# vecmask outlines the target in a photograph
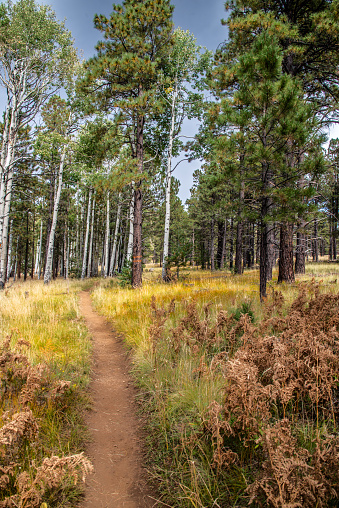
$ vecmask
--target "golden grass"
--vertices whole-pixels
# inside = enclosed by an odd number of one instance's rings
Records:
[[[88,397],[85,391],[89,380],[91,345],[88,332],[79,311],[78,300],[79,283],[74,282],[68,283],[61,280],[45,286],[42,281],[28,281],[24,283],[17,283],[0,293],[0,333],[2,338],[11,337],[10,349],[3,342],[3,363],[0,370],[0,430],[16,418],[31,414],[31,418],[39,430],[35,436],[18,438],[11,447],[10,443],[0,448],[4,465],[12,469],[8,477],[2,476],[3,488],[0,494],[0,502],[12,502],[12,496],[23,496],[24,492],[18,491],[20,474],[28,472],[27,493],[34,484],[34,477],[46,469],[34,504],[26,503],[27,507],[40,506],[42,500],[49,502],[45,505],[61,508],[71,507],[75,505],[81,492],[81,481],[76,482],[83,468],[90,470],[90,463],[81,453],[84,447],[85,431],[82,417],[84,409],[88,404]],[[60,474],[53,488],[49,484],[49,472],[46,468],[44,460],[51,456],[62,465],[64,473]],[[28,358],[28,367],[23,357],[16,363],[14,350]],[[71,482],[72,474],[67,473],[67,466],[73,468],[74,476]],[[30,395],[25,399],[23,395],[25,388]],[[25,444],[28,438],[29,446]]]
[[[68,285],[63,280],[53,282],[47,286],[41,281],[30,281],[23,284],[16,284],[0,294],[0,332],[2,337],[11,336],[13,345],[22,338],[31,344],[27,354],[32,363],[48,363],[65,376],[71,375],[71,373],[88,371],[88,364],[90,352],[90,342],[78,308],[78,283],[72,283]]]
[[[230,309],[235,308],[244,301],[250,302],[256,316],[260,319],[262,315],[262,307],[259,300],[259,289],[258,284],[259,274],[258,270],[250,270],[239,276],[233,275],[225,270],[216,272],[184,269],[180,272],[186,277],[183,281],[166,284],[159,282],[160,268],[153,265],[146,265],[154,271],[146,271],[142,288],[136,290],[124,289],[103,283],[93,292],[93,302],[102,315],[114,321],[115,325],[125,336],[127,341],[131,346],[145,348],[148,342],[148,328],[151,323],[149,312],[152,295],[156,298],[157,305],[161,306],[167,304],[173,299],[177,302],[194,299],[201,307],[210,303],[216,310],[220,308]],[[275,291],[282,291],[287,302],[291,302],[297,296],[300,283],[309,281],[313,278],[323,281],[323,285],[329,291],[336,291],[337,287],[333,282],[339,275],[339,264],[333,263],[308,263],[306,275],[297,276],[295,284],[277,284],[277,269],[273,274],[273,281],[268,283],[268,296]],[[176,314],[176,319],[181,318],[180,309]]]
[[[230,314],[245,303],[249,305],[258,323],[262,320],[264,308],[259,299],[259,270],[251,270],[238,277],[227,271],[214,272],[188,269],[181,270],[182,281],[166,284],[160,283],[160,267],[146,266],[143,287],[137,290],[123,289],[112,281],[101,283],[92,294],[93,302],[100,313],[113,322],[115,327],[124,334],[126,341],[132,349],[136,376],[141,389],[141,399],[150,416],[150,441],[153,448],[151,470],[153,475],[162,486],[165,501],[172,506],[211,506],[215,503],[230,503],[224,486],[219,489],[220,481],[211,467],[211,448],[204,438],[201,429],[208,408],[213,401],[222,404],[224,395],[225,379],[219,369],[211,370],[205,375],[199,375],[200,361],[209,353],[202,344],[198,355],[191,354],[194,349],[182,347],[178,353],[173,355],[172,331],[186,314],[186,302],[195,301],[200,314],[200,320],[204,315],[204,308],[208,304],[212,322],[219,310],[224,309]],[[314,279],[322,282],[322,291],[338,293],[336,280],[339,273],[339,265],[332,263],[309,263],[305,275],[297,276],[294,284],[277,284],[277,269],[273,275],[273,281],[268,283],[268,301],[274,292],[281,291],[288,306],[297,296],[301,285]],[[159,338],[155,340],[150,331],[152,325],[156,324],[157,318],[151,303],[154,296],[157,308],[167,308],[173,298],[176,304],[175,312],[169,315]],[[225,482],[233,492],[234,506],[238,506],[238,493],[246,490],[246,479],[242,470],[235,468]]]

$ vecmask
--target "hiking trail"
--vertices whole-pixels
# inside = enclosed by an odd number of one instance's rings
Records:
[[[151,495],[143,467],[142,442],[140,423],[136,415],[136,408],[134,400],[136,391],[129,374],[129,364],[122,339],[115,333],[105,319],[93,310],[89,292],[81,292],[80,297],[80,309],[93,341],[92,379],[90,385],[90,394],[92,398],[92,409],[87,413],[86,422],[90,436],[90,441],[87,447],[86,453],[94,465],[94,473],[90,475],[86,483],[85,496],[82,508],[150,508],[157,505],[155,500]]]

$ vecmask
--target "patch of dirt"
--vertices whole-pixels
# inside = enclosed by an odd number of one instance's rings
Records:
[[[93,405],[92,410],[88,412],[86,421],[91,438],[86,451],[94,466],[94,472],[87,481],[83,508],[150,508],[157,504],[152,496],[150,488],[147,484],[145,472],[143,468],[142,437],[139,420],[136,415],[136,407],[134,401],[136,391],[128,372],[130,367],[123,342],[106,321],[93,310],[89,293],[83,291],[80,295],[80,308],[93,339],[93,353],[92,380],[90,388]]]

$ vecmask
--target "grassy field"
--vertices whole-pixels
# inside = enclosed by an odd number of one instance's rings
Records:
[[[14,285],[0,294],[0,329],[2,339],[0,343],[0,388],[1,392],[0,415],[0,450],[1,456],[0,479],[0,505],[27,508],[39,506],[44,502],[51,507],[72,507],[81,493],[81,477],[92,468],[83,454],[85,431],[82,419],[82,412],[89,402],[86,391],[89,379],[91,344],[78,309],[78,291],[80,286],[74,283],[55,282],[46,287],[40,281]]]
[[[114,326],[123,333],[133,351],[134,373],[140,388],[139,398],[142,411],[147,414],[149,423],[149,468],[162,494],[162,501],[172,507],[238,507],[247,505],[280,507],[293,506],[330,506],[336,494],[335,479],[329,480],[329,472],[319,457],[326,447],[334,455],[337,443],[335,404],[339,370],[335,360],[338,339],[329,338],[329,331],[320,327],[318,331],[322,338],[319,342],[314,331],[319,321],[333,319],[338,312],[338,287],[336,282],[339,266],[334,263],[308,264],[306,276],[298,277],[294,285],[277,285],[274,279],[269,285],[267,302],[262,306],[259,301],[258,272],[251,270],[238,277],[226,272],[182,270],[182,280],[167,285],[159,283],[160,269],[153,266],[145,267],[143,288],[138,290],[121,289],[112,281],[99,285],[93,293],[93,302],[100,313],[114,322]],[[310,364],[310,372],[301,374],[299,353],[305,356],[303,361]],[[306,316],[308,308],[320,301],[317,313]],[[322,307],[329,312],[322,317]],[[298,365],[298,372],[294,372],[293,364]],[[313,346],[307,347],[307,336]],[[286,360],[280,358],[279,347]],[[293,451],[284,453],[284,446]],[[286,468],[278,469],[281,462]],[[310,470],[319,472],[312,476]]]
[[[92,467],[82,453],[86,436],[81,415],[89,403],[87,392],[90,369],[91,344],[78,308],[78,291],[91,288],[94,306],[124,335],[133,359],[133,373],[139,388],[138,399],[148,425],[149,472],[160,490],[161,502],[173,507],[241,507],[250,505],[282,508],[288,506],[319,507],[336,506],[339,489],[339,443],[337,430],[339,411],[339,347],[339,303],[337,277],[339,265],[332,263],[307,264],[307,273],[291,285],[277,285],[275,278],[269,285],[267,302],[259,303],[258,272],[253,270],[237,277],[226,271],[213,272],[183,269],[178,283],[160,284],[160,268],[150,265],[144,269],[144,286],[137,290],[119,287],[117,279],[77,282],[56,281],[46,287],[39,281],[15,284],[0,294],[0,385],[1,393],[0,416],[0,504],[22,508],[75,506],[82,490],[82,477]]]

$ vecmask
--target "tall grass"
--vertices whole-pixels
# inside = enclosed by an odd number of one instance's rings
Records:
[[[2,455],[2,467],[0,471],[1,490],[0,497],[5,506],[32,508],[47,502],[49,507],[73,506],[81,492],[81,477],[89,471],[90,465],[82,453],[85,435],[82,413],[89,401],[85,390],[89,380],[91,347],[89,338],[78,308],[78,285],[54,282],[47,286],[37,281],[14,285],[0,294],[0,390],[1,394],[0,413],[0,451]]]
[[[276,275],[268,287],[269,298],[265,305],[260,305],[258,289],[258,272],[250,271],[240,276],[233,276],[228,272],[184,271],[185,280],[167,285],[157,282],[158,271],[146,272],[147,280],[142,289],[135,290],[121,289],[109,283],[96,288],[93,294],[93,301],[100,312],[113,321],[116,328],[123,333],[133,351],[134,373],[141,389],[139,397],[143,409],[149,417],[150,470],[162,493],[162,501],[174,507],[216,507],[247,506],[252,495],[252,504],[284,507],[284,498],[276,494],[274,483],[269,478],[254,488],[258,470],[264,465],[268,448],[259,440],[261,427],[257,429],[250,425],[253,414],[264,421],[265,415],[260,415],[260,396],[248,414],[249,420],[243,421],[245,433],[238,431],[234,423],[237,419],[237,406],[249,407],[245,392],[235,400],[235,406],[230,408],[225,403],[225,395],[232,385],[230,360],[245,353],[251,342],[260,342],[265,336],[265,324],[270,317],[289,323],[289,308],[307,280],[310,285],[305,298],[313,298],[314,291],[337,294],[335,267],[318,263],[309,267],[305,276],[298,277],[296,283],[291,285],[276,285]],[[317,426],[306,409],[307,401],[300,398],[298,407],[303,407],[300,420],[295,401],[278,407],[278,419],[274,420],[274,404],[268,408],[269,424],[282,419],[289,411],[293,422],[299,421],[292,429],[298,436],[298,451],[305,450],[312,455],[312,436],[317,435]],[[278,431],[288,445],[292,446],[294,438],[287,427]],[[333,431],[333,419],[331,415],[326,420],[318,421],[318,429],[322,425]],[[275,455],[281,463],[287,458],[276,447]],[[270,333],[279,335],[279,328],[267,324]],[[321,288],[311,281],[314,276],[323,280]],[[307,487],[298,485],[296,489],[299,496]],[[239,366],[243,372],[250,368],[246,363]],[[280,305],[280,290],[284,298],[284,306]],[[275,440],[273,429],[268,439]],[[252,386],[261,386],[260,378]],[[313,467],[310,459],[307,467]],[[254,316],[254,325],[249,318]],[[251,316],[243,317],[247,311]]]

